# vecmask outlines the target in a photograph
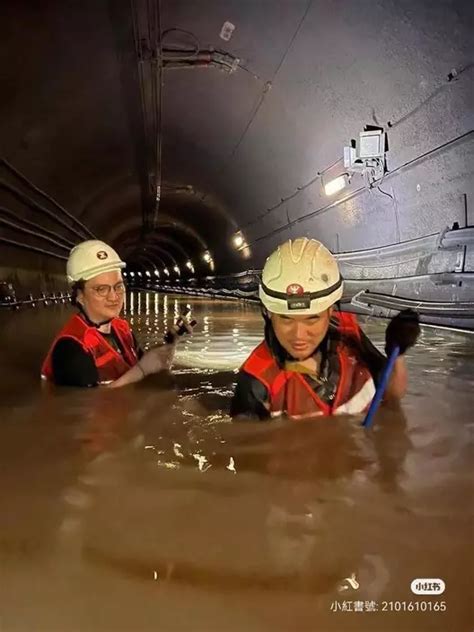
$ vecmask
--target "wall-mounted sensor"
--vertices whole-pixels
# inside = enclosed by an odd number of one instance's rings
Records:
[[[367,187],[371,188],[379,180],[381,180],[386,172],[386,164],[385,160],[386,150],[386,135],[382,128],[373,129],[368,126],[359,135],[359,141],[352,140],[351,145],[344,147],[344,154],[343,158],[344,166],[350,176],[358,173],[362,175],[365,181]]]
[[[233,23],[226,21],[223,25],[220,34],[220,38],[224,40],[225,41],[229,41],[231,38],[235,29],[235,25]]]
[[[358,156],[360,159],[369,158],[382,158],[385,153],[385,134],[380,130],[362,131],[359,136],[359,141]]]
[[[353,168],[352,167],[355,162],[357,158],[356,150],[355,147],[349,146],[345,146],[344,149],[344,167],[347,169]]]

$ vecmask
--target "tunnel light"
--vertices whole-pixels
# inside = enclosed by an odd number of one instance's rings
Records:
[[[155,276],[159,277],[160,276],[159,273],[158,269],[155,269],[154,272]]]
[[[149,277],[151,277],[151,274],[149,270],[146,270],[146,275]]]
[[[141,271],[137,272],[137,275],[140,277],[142,277],[142,273],[140,272]]]
[[[242,232],[243,231],[239,231],[233,235],[232,241],[234,246],[239,252],[244,259],[248,259],[251,255],[251,252],[249,247]]]
[[[212,271],[214,270],[214,262],[210,252],[207,249],[203,254],[202,256],[203,260],[207,263]]]
[[[169,277],[170,275],[169,271],[166,266],[163,270],[164,274]]]
[[[129,273],[131,277],[134,277],[135,275],[136,274],[132,271],[129,272],[131,273]]]
[[[194,273],[194,267],[191,260],[188,260],[185,265],[189,269],[191,273]]]
[[[180,273],[180,268],[176,264],[173,268],[174,272],[179,275]]]
[[[245,242],[243,247],[239,250],[240,253],[244,259],[249,259],[251,256],[251,250],[247,243]]]
[[[348,182],[347,178],[347,174],[343,174],[335,178],[324,185],[324,188],[326,196],[330,196],[345,188]]]
[[[238,249],[239,248],[243,246],[245,241],[243,235],[241,231],[238,231],[233,235],[232,240],[234,247]]]

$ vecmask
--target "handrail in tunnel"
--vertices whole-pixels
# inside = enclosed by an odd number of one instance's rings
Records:
[[[410,308],[415,309],[418,313],[428,315],[437,315],[449,316],[459,318],[473,318],[474,312],[474,301],[462,301],[455,303],[443,301],[422,301],[415,299],[393,296],[381,293],[371,292],[368,290],[363,290],[351,298],[351,304],[357,307],[376,306],[399,311],[400,310]]]
[[[443,248],[448,248],[453,247],[470,245],[474,244],[474,226],[468,226],[463,228],[462,228],[445,232],[442,237],[440,242]]]
[[[28,306],[36,307],[37,304],[42,304],[46,306],[59,303],[65,303],[69,301],[71,294],[62,292],[47,294],[43,292],[41,296],[35,297],[30,293],[27,299],[4,300],[0,297],[0,308],[13,309],[17,309]]]

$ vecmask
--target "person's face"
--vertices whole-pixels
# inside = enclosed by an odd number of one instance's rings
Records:
[[[294,358],[298,360],[303,360],[311,356],[324,338],[328,330],[332,308],[331,308],[319,314],[306,316],[288,316],[270,313],[271,320],[276,337],[284,349]]]
[[[81,304],[89,318],[96,323],[118,317],[123,306],[125,288],[120,271],[112,271],[100,274],[93,278],[85,282],[84,289],[79,291],[77,299]]]

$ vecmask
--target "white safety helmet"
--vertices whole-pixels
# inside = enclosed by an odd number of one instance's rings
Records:
[[[265,307],[269,312],[285,315],[308,315],[321,313],[330,307],[342,297],[343,291],[343,282],[336,259],[326,247],[316,239],[300,238],[293,240],[289,240],[277,248],[267,259],[263,269],[261,283],[259,287],[259,297]]]
[[[67,277],[69,282],[72,283],[82,280],[86,281],[102,273],[111,271],[120,270],[126,267],[126,263],[122,261],[116,251],[104,242],[99,240],[89,240],[80,243],[71,250],[67,263]]]

